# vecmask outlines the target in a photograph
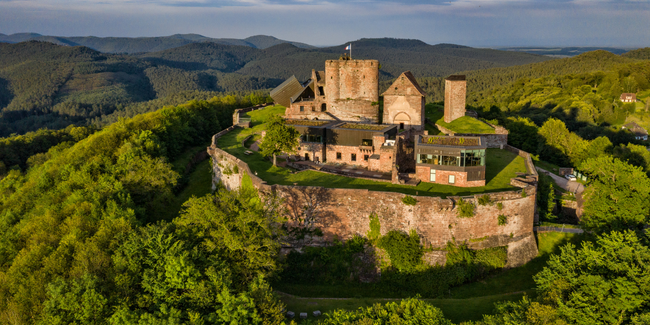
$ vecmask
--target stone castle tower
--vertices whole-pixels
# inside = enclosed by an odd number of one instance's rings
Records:
[[[445,79],[445,90],[444,113],[444,122],[449,123],[458,118],[465,116],[466,94],[466,79],[465,75],[452,75]]]
[[[284,117],[296,119],[322,119],[327,120],[338,119],[346,121],[352,121],[370,123],[379,123],[379,95],[378,90],[379,62],[375,60],[326,60],[325,65],[325,71],[312,70],[312,78],[301,85],[293,76],[271,92],[271,96],[278,103],[287,107]]]

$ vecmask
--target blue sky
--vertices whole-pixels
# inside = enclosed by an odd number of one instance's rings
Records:
[[[429,44],[450,43],[480,47],[513,46],[597,46],[642,47],[650,46],[650,0],[623,1],[589,0],[574,1],[566,0],[453,0],[449,1],[403,0],[329,0],[78,0],[0,0],[0,33],[34,32],[46,35],[69,36],[164,36],[179,33],[196,33],[211,37],[243,38],[260,34],[316,45],[334,45],[361,38],[389,37],[419,39]]]

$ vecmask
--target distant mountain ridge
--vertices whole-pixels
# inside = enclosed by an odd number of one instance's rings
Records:
[[[312,49],[316,47],[304,43],[288,41],[279,39],[272,36],[260,35],[252,36],[244,39],[224,38],[212,38],[196,34],[175,34],[170,36],[154,37],[139,37],[135,38],[125,37],[97,37],[93,36],[79,37],[48,36],[35,33],[18,33],[9,35],[0,34],[0,42],[9,43],[17,43],[31,40],[44,41],[64,46],[85,46],[106,53],[136,53],[155,52],[178,47],[189,44],[205,42],[229,45],[235,45],[246,46],[259,49],[263,49],[280,44],[289,43],[299,48]]]

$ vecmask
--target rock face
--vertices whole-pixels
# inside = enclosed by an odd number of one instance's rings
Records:
[[[461,197],[449,197],[444,199],[438,197],[414,196],[417,201],[416,205],[405,205],[402,201],[405,195],[400,193],[371,191],[364,189],[341,189],[316,187],[269,185],[255,175],[247,164],[213,145],[207,149],[213,161],[213,182],[223,184],[228,190],[240,187],[244,175],[249,175],[253,185],[264,195],[274,193],[282,197],[289,212],[289,226],[300,227],[306,219],[322,231],[323,237],[312,237],[308,242],[304,241],[294,245],[325,245],[336,237],[343,240],[351,238],[355,235],[366,236],[370,231],[370,215],[377,215],[380,226],[380,234],[384,235],[393,229],[407,233],[412,230],[416,231],[424,245],[442,249],[449,241],[466,242],[470,248],[477,249],[501,246],[508,246],[508,267],[520,266],[533,258],[537,255],[537,248],[533,233],[533,224],[535,213],[536,185],[533,178],[514,178],[512,183],[524,188],[520,189],[486,194],[490,197],[491,205],[478,205],[478,195],[462,198],[476,206],[474,216],[467,218],[460,218],[457,204]],[[446,257],[432,254],[425,259],[431,264],[444,264]],[[499,225],[499,215],[507,216],[507,224]]]

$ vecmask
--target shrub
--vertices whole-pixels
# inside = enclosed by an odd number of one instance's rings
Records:
[[[475,205],[472,202],[466,201],[461,198],[458,202],[458,217],[465,218],[469,218],[474,216]]]
[[[237,174],[239,173],[239,169],[237,165],[234,165],[233,167],[233,171],[236,175]]]
[[[498,224],[499,226],[503,226],[503,225],[507,224],[507,216],[506,216],[502,214],[498,216]]]
[[[523,189],[521,195],[522,199],[523,198],[527,197],[527,194],[525,189]]]
[[[482,206],[488,205],[492,205],[492,203],[491,199],[489,195],[485,194],[485,195],[480,196],[478,200],[479,205],[484,205]]]
[[[503,203],[499,202],[497,203],[497,207],[499,211],[503,209]]]
[[[414,197],[407,195],[406,196],[402,198],[402,202],[407,205],[416,205],[417,201]]]
[[[372,241],[378,240],[381,234],[381,225],[377,214],[376,213],[372,213],[369,217],[370,221],[370,230],[367,234],[368,239]]]
[[[392,265],[401,272],[407,272],[414,271],[417,266],[422,263],[422,258],[424,251],[420,243],[420,239],[414,229],[409,235],[402,232],[392,230],[380,239],[378,243],[378,247],[385,249],[389,256]]]

